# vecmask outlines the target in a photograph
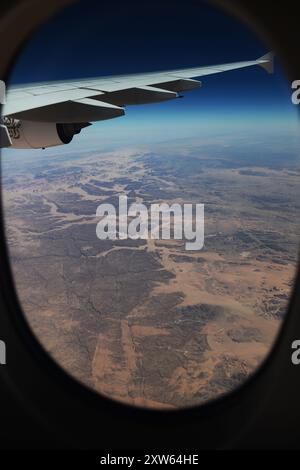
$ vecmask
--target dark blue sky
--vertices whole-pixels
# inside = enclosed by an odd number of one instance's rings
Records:
[[[150,2],[120,1],[83,0],[67,8],[36,32],[21,54],[14,68],[11,78],[12,83],[34,82],[150,71],[215,64],[256,59],[268,51],[269,46],[264,44],[243,24],[228,14],[199,0],[154,0]],[[203,77],[203,89],[185,93],[185,99],[156,105],[127,108],[127,124],[135,122],[141,123],[157,117],[162,120],[178,119],[186,122],[192,118],[215,121],[242,120],[260,123],[275,120],[278,124],[295,118],[296,112],[291,103],[289,85],[277,61],[275,74],[271,76],[258,67]],[[109,123],[106,127],[116,125]]]

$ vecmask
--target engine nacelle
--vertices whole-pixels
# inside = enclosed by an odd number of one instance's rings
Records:
[[[20,120],[9,118],[4,118],[3,122],[7,128],[10,136],[13,148],[19,148],[23,149],[34,148],[36,149],[49,147],[66,144],[71,142],[75,134],[80,133],[81,129],[90,125],[90,123],[63,123],[39,122]]]

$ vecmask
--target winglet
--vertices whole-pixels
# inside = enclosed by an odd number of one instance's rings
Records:
[[[274,53],[272,52],[270,52],[265,55],[261,57],[257,60],[258,64],[269,73],[271,74],[274,73]]]

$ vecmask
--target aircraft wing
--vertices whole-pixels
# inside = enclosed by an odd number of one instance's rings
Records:
[[[273,54],[270,53],[256,60],[217,65],[138,74],[115,76],[58,82],[34,84],[12,87],[8,91],[6,101],[2,111],[4,117],[30,121],[45,122],[78,123],[109,119],[125,115],[124,107],[128,105],[144,104],[164,101],[178,97],[178,93],[201,87],[201,82],[193,78],[200,77],[253,66],[261,66],[271,74],[273,70]]]

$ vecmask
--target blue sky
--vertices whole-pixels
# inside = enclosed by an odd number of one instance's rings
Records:
[[[225,63],[235,61],[256,59],[268,51],[269,46],[264,44],[244,25],[227,13],[198,0],[154,0],[150,2],[84,0],[69,7],[55,17],[36,32],[20,54],[10,78],[12,84],[140,72]],[[98,123],[83,131],[80,138],[93,139],[101,145],[101,141],[127,139],[130,143],[171,138],[175,135],[186,137],[201,130],[237,133],[248,128],[251,133],[264,127],[270,132],[293,132],[296,121],[296,107],[291,104],[289,84],[277,60],[275,73],[272,77],[258,67],[204,77],[202,89],[184,93],[185,98],[161,104],[127,107],[126,117]],[[79,138],[75,138],[70,147],[76,147]]]

